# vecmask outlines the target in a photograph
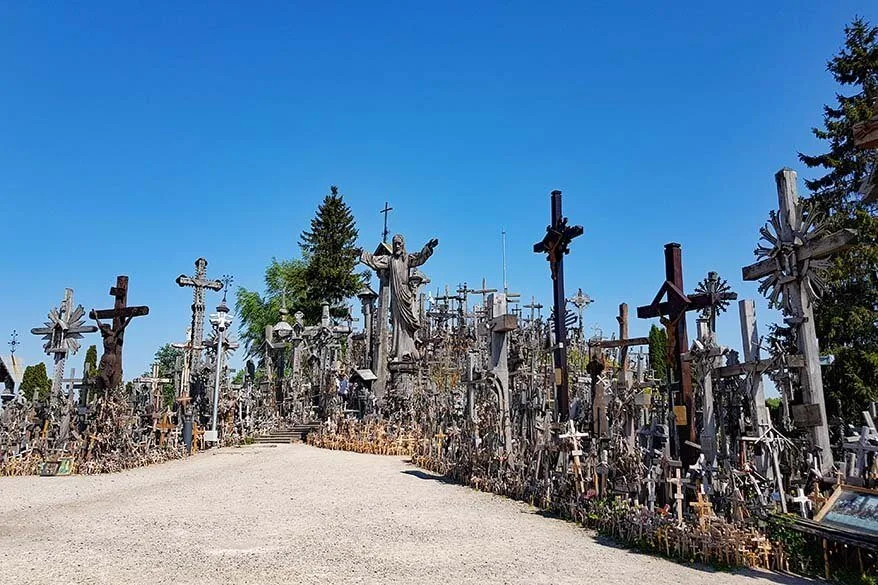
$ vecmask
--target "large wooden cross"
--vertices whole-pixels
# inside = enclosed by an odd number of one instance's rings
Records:
[[[545,237],[533,247],[534,253],[546,253],[550,266],[553,281],[555,318],[554,323],[555,342],[554,355],[556,398],[559,422],[564,423],[569,417],[569,386],[567,362],[567,332],[565,319],[566,311],[566,299],[564,291],[564,281],[563,258],[569,251],[569,244],[575,238],[583,234],[583,226],[569,226],[567,218],[562,214],[562,193],[558,189],[551,192],[551,223],[547,228]]]
[[[110,288],[109,294],[115,298],[114,308],[99,310],[92,309],[88,316],[97,322],[103,339],[104,351],[100,361],[98,381],[98,386],[103,390],[114,390],[122,383],[122,351],[125,330],[133,318],[148,315],[150,307],[144,306],[127,307],[128,277],[124,275],[117,276],[116,286]],[[101,323],[99,319],[112,319],[112,326]]]
[[[690,444],[696,444],[696,430],[694,422],[695,408],[695,398],[692,386],[690,363],[683,359],[683,354],[688,353],[689,347],[686,320],[686,312],[700,310],[737,298],[736,293],[726,292],[710,292],[687,295],[684,291],[682,268],[682,253],[680,243],[667,243],[665,247],[665,265],[666,279],[651,303],[637,308],[637,318],[668,317],[662,319],[668,332],[669,358],[669,371],[675,374],[672,383],[678,390],[686,410],[685,424],[678,426],[681,448],[680,458],[687,465],[694,463],[698,456],[698,450]]]
[[[800,371],[802,405],[799,409],[799,422],[806,420],[811,429],[813,445],[820,449],[820,469],[825,474],[832,469],[833,463],[823,390],[818,341],[814,322],[813,303],[820,291],[820,268],[826,265],[830,256],[850,246],[857,234],[852,229],[843,229],[828,235],[823,234],[817,218],[806,210],[797,193],[795,171],[785,168],[775,174],[779,207],[779,213],[772,211],[768,225],[759,231],[769,246],[761,245],[754,251],[761,260],[742,269],[743,279],[748,281],[761,280],[759,290],[768,297],[772,304],[780,306],[786,316],[785,321],[798,330],[797,340],[799,353],[804,357],[804,365]]]

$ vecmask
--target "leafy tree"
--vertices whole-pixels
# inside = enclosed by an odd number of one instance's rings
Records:
[[[154,363],[157,363],[159,367],[158,372],[159,377],[173,380],[175,372],[177,368],[177,361],[182,355],[182,350],[173,346],[172,344],[166,343],[157,350],[154,357]],[[173,406],[176,399],[176,390],[173,382],[163,384],[162,389],[163,401],[166,406]],[[151,370],[143,375],[146,376],[152,376]]]
[[[828,231],[854,227],[859,233],[857,243],[848,250],[835,256],[826,275],[827,287],[815,308],[815,324],[822,351],[835,355],[835,362],[825,370],[824,384],[829,414],[842,416],[851,422],[857,420],[869,401],[878,399],[878,220],[874,201],[865,201],[858,191],[878,159],[875,151],[857,149],[853,136],[853,125],[868,120],[875,114],[878,97],[878,27],[873,27],[860,17],[845,28],[845,45],[827,64],[827,69],[838,84],[848,91],[836,94],[836,105],[823,108],[823,127],[812,129],[815,136],[827,143],[827,151],[817,155],[798,154],[800,159],[807,167],[821,170],[823,175],[804,182],[811,193],[809,200],[820,213],[825,214]]]
[[[257,355],[264,341],[264,333],[266,325],[275,325],[280,317],[280,311],[286,298],[286,305],[292,313],[305,305],[306,283],[306,264],[300,260],[280,260],[273,258],[265,271],[265,295],[239,287],[236,294],[236,312],[239,317],[239,337],[246,349],[248,357]]]
[[[52,388],[52,381],[48,378],[45,363],[39,363],[39,364],[26,367],[20,386],[20,390],[23,396],[28,400],[35,400],[44,401],[50,396]]]
[[[648,335],[649,345],[649,358],[651,367],[654,371],[654,373],[659,385],[664,384],[667,379],[667,334],[665,330],[652,324]]]
[[[344,300],[358,293],[362,286],[363,278],[354,272],[358,262],[358,251],[356,245],[358,234],[353,214],[335,185],[330,187],[331,193],[324,198],[311,222],[310,231],[304,231],[301,236],[300,245],[306,263],[305,278],[307,284],[303,311],[309,320],[319,320],[322,302],[327,302],[336,309]]]

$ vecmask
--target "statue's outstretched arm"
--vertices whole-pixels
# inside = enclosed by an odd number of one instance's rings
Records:
[[[360,256],[360,261],[374,270],[382,270],[388,268],[390,256],[382,256],[374,257],[370,252],[363,251]]]
[[[410,254],[409,261],[409,266],[414,267],[419,266],[425,263],[433,253],[436,246],[438,246],[438,239],[434,238],[428,242],[420,252],[412,254]]]

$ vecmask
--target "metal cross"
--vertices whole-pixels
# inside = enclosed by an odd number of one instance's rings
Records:
[[[389,235],[388,226],[388,213],[394,209],[390,207],[386,201],[384,208],[380,211],[384,216],[384,228],[382,234],[382,240],[385,244],[387,241],[387,236]]]
[[[20,344],[17,340],[18,335],[16,330],[12,330],[11,339],[8,343],[10,346],[10,354],[13,356],[16,350],[16,346]]]

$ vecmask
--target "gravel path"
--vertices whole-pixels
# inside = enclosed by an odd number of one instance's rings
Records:
[[[442,482],[396,458],[321,450],[299,444],[220,449],[188,459],[110,475],[55,478],[26,477],[0,478],[0,583],[157,584],[303,583],[426,584],[562,583],[663,584],[708,583],[712,585],[778,583],[791,585],[800,581],[779,575],[751,572],[733,575],[688,567],[608,545],[575,524],[540,516],[531,506]]]

